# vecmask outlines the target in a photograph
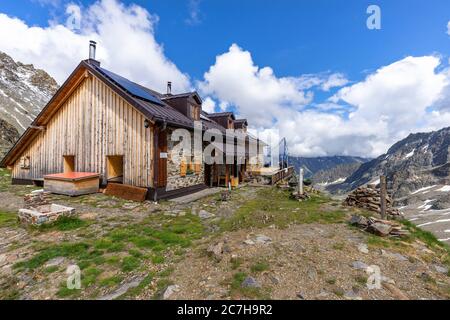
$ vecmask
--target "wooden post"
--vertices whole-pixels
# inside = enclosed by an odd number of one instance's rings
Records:
[[[299,170],[298,187],[298,193],[299,195],[303,195],[303,168],[300,168]]]
[[[386,201],[387,195],[386,177],[384,176],[380,176],[380,210],[381,218],[383,219],[387,219],[386,209],[387,205]]]

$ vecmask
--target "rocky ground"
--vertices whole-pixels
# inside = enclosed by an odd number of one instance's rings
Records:
[[[19,226],[16,220],[16,210],[22,206],[22,196],[34,188],[8,185],[8,171],[2,170],[0,175],[0,299],[255,299],[448,299],[450,295],[450,279],[448,275],[449,249],[440,243],[430,234],[417,229],[411,224],[405,224],[412,236],[401,240],[377,237],[350,226],[347,222],[353,213],[368,215],[366,211],[341,206],[341,202],[317,194],[304,203],[291,200],[287,191],[269,187],[243,187],[233,191],[228,201],[222,201],[220,195],[211,195],[191,203],[183,204],[170,202],[152,203],[133,203],[99,194],[73,198],[52,195],[52,202],[75,207],[80,216],[75,219],[66,219],[45,227],[35,228]],[[66,269],[71,264],[81,268],[81,289],[68,290]],[[380,286],[368,290],[367,281],[373,279],[374,274],[379,275]]]
[[[405,215],[407,219],[420,227],[433,233],[439,240],[450,244],[450,185],[432,185],[430,186],[419,189],[408,196],[398,201],[401,210]]]

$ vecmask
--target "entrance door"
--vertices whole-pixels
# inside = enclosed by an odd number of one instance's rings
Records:
[[[165,187],[167,184],[167,136],[166,131],[162,131],[158,133],[158,144],[157,149],[156,147],[157,152],[156,156],[158,165],[157,166],[157,187]]]
[[[108,182],[123,183],[123,156],[107,156],[107,171],[106,169],[107,178]]]
[[[76,171],[75,170],[75,156],[71,155],[66,155],[64,156],[63,157],[63,167],[64,173],[68,173]]]

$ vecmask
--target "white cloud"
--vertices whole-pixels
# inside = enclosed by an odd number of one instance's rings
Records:
[[[154,26],[157,22],[157,18],[141,7],[134,4],[127,6],[114,0],[100,0],[85,9],[80,8],[81,22],[79,30],[72,30],[63,23],[52,23],[47,27],[40,27],[30,26],[20,19],[0,14],[0,50],[25,63],[31,63],[45,70],[55,77],[58,82],[62,83],[79,62],[88,57],[88,41],[92,39],[98,42],[97,59],[101,61],[102,65],[135,81],[164,92],[167,81],[172,81],[174,92],[190,90],[190,81],[188,76],[180,71],[164,54],[163,46],[158,43],[154,36]],[[72,10],[78,6],[71,4]]]
[[[188,4],[189,16],[185,21],[188,25],[197,25],[201,23],[200,8],[200,4],[201,0],[189,0]]]
[[[212,95],[216,98],[229,104],[238,106],[240,113],[245,114],[256,125],[263,125],[268,126],[272,123],[272,119],[276,118],[281,109],[305,104],[311,101],[311,96],[298,89],[300,85],[295,78],[277,78],[274,74],[272,69],[268,67],[260,68],[254,65],[250,53],[233,44],[227,53],[217,56],[215,63],[204,76],[205,80],[199,84],[202,93]]]
[[[202,110],[203,110],[208,113],[214,113],[216,104],[214,100],[209,97],[208,97],[204,99],[202,105]]]
[[[431,56],[406,58],[379,69],[360,82],[340,89],[328,102],[311,104],[312,95],[308,90],[315,87],[325,91],[347,84],[348,80],[342,74],[322,75],[305,75],[297,77],[276,77],[272,69],[268,67],[260,68],[254,64],[250,53],[233,44],[227,52],[218,56],[215,63],[204,76],[205,80],[199,84],[200,89],[220,102],[224,101],[235,106],[240,116],[248,118],[253,130],[259,129],[264,135],[278,129],[280,137],[287,137],[291,154],[306,156],[331,155],[355,155],[375,157],[385,152],[393,143],[407,136],[410,132],[435,130],[449,125],[450,111],[442,108],[430,112],[426,109],[442,104],[443,99],[450,96],[444,90],[449,84],[450,77],[447,70],[438,71],[442,61],[437,57]]]
[[[332,88],[339,87],[341,87],[348,84],[349,81],[348,80],[344,75],[340,73],[335,73],[337,74],[332,74],[322,83],[321,87],[324,91],[328,91]]]
[[[450,35],[450,20],[447,25],[447,34]]]

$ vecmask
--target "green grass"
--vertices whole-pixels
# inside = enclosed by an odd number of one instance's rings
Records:
[[[269,268],[269,264],[265,262],[261,261],[263,262],[258,262],[250,266],[250,270],[254,273],[262,272],[268,270]]]
[[[406,227],[410,233],[410,239],[416,239],[420,240],[425,243],[430,247],[436,247],[440,248],[444,250],[449,254],[450,254],[450,246],[445,243],[438,240],[431,232],[427,231],[424,230],[418,227],[411,222],[407,220],[403,220],[401,221]]]
[[[343,250],[345,246],[346,245],[342,242],[337,243],[333,244],[333,249],[336,250]]]
[[[45,273],[53,273],[57,271],[58,271],[59,267],[58,269],[58,266],[51,266],[49,267],[48,267],[45,269],[44,270]]]
[[[84,258],[88,257],[93,253],[89,251],[89,245],[85,243],[65,243],[58,245],[52,245],[48,247],[43,249],[33,257],[28,260],[19,262],[14,265],[14,267],[19,269],[24,268],[35,269],[41,266],[51,259],[58,257],[79,258]]]
[[[118,275],[115,275],[101,280],[99,281],[99,285],[105,287],[112,287],[117,285],[120,284],[123,279],[123,277]]]
[[[138,268],[140,264],[140,260],[139,259],[132,256],[128,256],[128,257],[123,258],[121,266],[121,270],[124,272],[129,272],[134,270]]]
[[[10,227],[14,225],[17,225],[17,213],[8,212],[0,211],[0,228],[3,227]]]
[[[346,214],[342,211],[329,206],[325,207],[331,199],[318,195],[314,195],[307,201],[300,202],[289,198],[289,191],[281,190],[274,188],[266,188],[258,190],[257,198],[244,203],[230,219],[224,220],[221,224],[222,230],[227,231],[233,231],[241,229],[256,228],[262,228],[271,225],[275,225],[281,228],[285,228],[291,224],[312,223],[336,223],[343,222]]]
[[[43,224],[37,228],[41,231],[51,230],[68,231],[78,229],[84,227],[88,225],[88,222],[87,222],[76,217],[60,217],[55,221],[54,222],[47,224]]]
[[[89,267],[81,272],[81,282],[84,288],[92,285],[96,283],[97,278],[102,272],[103,271],[99,269],[94,267]]]
[[[239,257],[234,258],[234,257],[230,259],[231,267],[234,270],[238,269],[241,265],[243,263],[243,259]]]
[[[62,282],[60,285],[59,289],[56,294],[57,297],[62,298],[70,298],[68,297],[74,298],[80,295],[81,291],[81,289],[71,289],[67,288],[67,286],[66,282]]]

